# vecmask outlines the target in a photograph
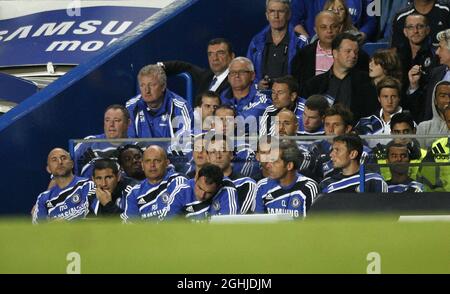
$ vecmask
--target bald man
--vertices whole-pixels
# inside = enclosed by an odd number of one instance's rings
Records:
[[[57,219],[70,221],[76,219],[85,218],[89,211],[88,198],[89,195],[95,195],[94,183],[85,178],[74,176],[73,171],[74,163],[67,151],[61,148],[56,148],[50,151],[47,160],[47,172],[53,176],[54,185],[48,190],[42,193],[38,196],[32,216],[33,224],[43,220]]]
[[[188,180],[180,174],[173,172],[169,167],[170,162],[164,149],[156,145],[151,145],[144,152],[142,161],[142,165],[146,178],[132,189],[126,198],[125,211],[121,214],[121,218],[127,222],[131,219],[155,219],[163,213],[165,207],[172,201],[177,192],[179,185],[184,183]]]

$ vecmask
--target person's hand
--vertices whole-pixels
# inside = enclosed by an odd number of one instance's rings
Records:
[[[258,90],[265,90],[269,89],[270,84],[269,82],[269,78],[270,77],[266,76],[264,78],[259,81],[258,86]]]
[[[419,81],[421,77],[421,66],[417,65],[415,65],[409,70],[408,75],[410,86],[410,90],[417,90],[419,87]]]
[[[110,192],[106,190],[101,189],[103,188],[96,187],[96,196],[99,201],[100,202],[102,206],[104,206],[108,203],[112,201],[112,197]]]

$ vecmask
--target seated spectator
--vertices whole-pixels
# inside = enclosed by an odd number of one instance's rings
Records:
[[[204,137],[205,139],[205,134],[200,134],[195,136],[193,140],[195,142],[193,143],[194,149],[192,155],[192,159],[189,163],[189,167],[187,172],[186,173],[187,178],[190,179],[195,179],[198,177],[198,173],[201,168],[207,163],[209,162],[209,160],[208,155],[206,151],[206,147]]]
[[[255,67],[255,82],[258,83],[258,89],[262,90],[270,88],[272,79],[291,74],[291,62],[297,51],[301,48],[308,44],[307,37],[296,34],[293,27],[289,26],[289,20],[291,16],[290,0],[266,0],[266,15],[269,25],[265,28],[252,39],[248,48],[247,57],[251,60]]]
[[[437,37],[439,42],[439,46],[436,53],[439,58],[441,66],[436,67],[431,71],[431,75],[426,85],[421,89],[420,84],[414,83],[413,76],[418,75],[415,79],[420,78],[421,72],[418,67],[413,67],[409,73],[409,79],[412,81],[408,90],[408,101],[413,105],[423,105],[424,109],[417,114],[418,118],[414,117],[419,122],[432,119],[434,111],[434,94],[436,86],[440,81],[450,81],[450,29],[440,32]],[[418,85],[418,88],[413,88],[414,85]]]
[[[360,186],[360,160],[363,149],[363,144],[359,136],[352,134],[347,134],[338,136],[333,139],[333,148],[331,153],[331,157],[334,169],[340,169],[339,173],[325,179],[319,184],[320,191],[323,193],[344,193],[375,192],[379,193],[388,191],[388,186],[382,177],[376,173],[366,173],[363,190]]]
[[[324,140],[315,142],[308,146],[308,151],[310,152],[311,156],[316,162],[313,164],[314,168],[314,173],[311,177],[319,182],[325,178],[335,174],[339,173],[339,169],[334,169],[333,163],[330,156],[332,149],[333,139]],[[351,111],[338,103],[327,109],[324,115],[324,127],[325,135],[330,136],[338,136],[351,133],[353,130],[352,124],[353,118]],[[372,150],[364,144],[360,164],[375,162],[372,156]]]
[[[234,137],[233,144],[234,144],[233,169],[234,173],[249,176],[253,175],[258,167],[256,160],[256,156],[254,151],[256,148],[255,140],[245,136],[243,131],[246,127],[242,123],[236,115],[236,112],[234,108],[228,105],[220,105],[214,112],[214,122],[213,126],[214,130],[206,134],[210,139],[213,134],[223,134],[230,138]]]
[[[344,0],[327,0],[323,6],[323,10],[333,11],[337,15],[340,26],[340,33],[345,32],[352,34],[357,37],[359,45],[360,44],[364,43],[367,38],[366,32],[359,31],[357,27],[353,25],[353,22],[347,2]],[[370,32],[372,35],[375,31],[376,24],[376,20],[372,16],[370,25],[373,27]],[[361,8],[360,12],[365,13],[366,7],[359,7]]]
[[[327,99],[324,95],[312,95],[306,100],[305,104],[305,108],[303,113],[301,122],[299,126],[299,135],[324,135],[323,126],[323,121],[324,115],[326,111],[329,107],[329,103]]]
[[[215,109],[220,106],[221,102],[219,95],[211,91],[208,91],[201,94],[199,101],[199,105],[195,108],[194,113],[194,135],[195,135],[209,131],[211,122],[207,122],[206,119],[212,116]]]
[[[264,112],[261,119],[260,126],[260,137],[267,134],[272,135],[274,132],[274,128],[275,126],[273,118],[275,116],[284,108],[288,109],[294,112],[298,120],[301,120],[303,115],[305,99],[298,96],[298,84],[292,76],[286,76],[275,79],[272,88],[272,99],[273,105],[269,105]]]
[[[292,13],[291,24],[295,27],[295,31],[311,38],[314,34],[314,20],[316,15],[323,10],[326,0],[292,0]],[[370,0],[349,0],[345,1],[343,0],[336,4],[343,4],[336,8],[337,13],[344,14],[345,11],[339,8],[344,5],[348,7],[348,12],[351,18],[351,22],[370,39],[376,35],[376,20],[374,16],[369,16],[367,13],[368,5]]]
[[[165,207],[169,204],[172,198],[178,193],[180,185],[184,184],[187,180],[185,177],[168,169],[170,163],[164,149],[156,145],[151,145],[145,150],[143,158],[142,164],[146,177],[142,182],[134,187],[127,196],[124,211],[120,216],[126,223],[131,219],[156,219],[162,215]]]
[[[441,31],[450,28],[450,9],[447,0],[413,0],[409,5],[397,13],[393,21],[391,47],[397,48],[399,50],[407,46],[408,40],[404,33],[406,18],[411,14],[423,14],[429,21],[430,32],[433,44],[436,42],[436,35]]]
[[[390,126],[391,124],[391,135],[415,135],[417,130],[416,127],[417,126],[409,112],[402,112],[396,114],[392,116]],[[402,144],[407,146],[408,150],[408,154],[410,159],[410,163],[415,164],[421,163],[427,152],[426,149],[421,148],[419,143],[417,139],[413,138],[394,138],[392,141],[397,144]],[[377,157],[377,161],[379,164],[383,164],[387,163],[387,150],[378,150]],[[408,176],[413,179],[416,179],[419,166],[412,166],[409,168],[409,172]],[[388,168],[383,167],[379,169],[383,178],[387,179],[391,178],[390,172]]]
[[[282,140],[277,147],[273,145],[270,152],[270,157],[267,163],[269,173],[269,177],[261,180],[258,183],[256,195],[256,202],[255,213],[264,213],[273,214],[288,213],[295,218],[304,217],[314,201],[318,193],[318,187],[315,181],[302,175],[297,172],[301,165],[301,152],[297,147],[296,143],[290,140]]]
[[[50,151],[47,160],[47,172],[51,174],[55,185],[48,190],[39,194],[34,208],[32,214],[32,222],[35,224],[42,221],[51,220],[64,220],[69,221],[86,217],[89,212],[88,203],[89,196],[95,194],[94,184],[86,178],[82,178],[74,175],[72,171],[74,164],[68,152],[61,148],[56,148]]]
[[[89,196],[89,205],[92,213],[98,216],[118,215],[123,212],[125,206],[126,196],[130,191],[138,182],[133,179],[121,176],[119,172],[119,167],[115,160],[106,158],[97,160],[94,164],[92,180],[95,185],[95,194]]]
[[[446,106],[444,113],[447,127],[447,136],[436,140],[433,142],[428,150],[423,162],[441,164],[433,166],[425,165],[420,167],[418,174],[417,180],[425,184],[425,190],[428,192],[450,192],[450,142],[449,138],[450,132],[450,106]]]
[[[221,169],[224,175],[224,178],[230,180],[234,185],[237,191],[238,206],[240,207],[240,214],[245,214],[249,213],[255,199],[256,183],[252,178],[246,177],[233,171],[232,165],[233,153],[233,144],[224,134],[216,134],[210,138],[206,144],[206,147],[209,163],[216,165]]]
[[[192,125],[193,121],[192,114],[193,112],[186,100],[166,88],[167,77],[162,67],[152,64],[143,67],[138,74],[139,85],[141,94],[127,101],[126,106],[129,112],[131,119],[131,123],[128,129],[128,135],[132,138],[173,138],[178,143],[172,144],[171,149],[177,149],[181,148],[182,151],[188,152],[186,145],[190,139]]]
[[[408,147],[405,145],[397,143],[391,141],[387,146],[387,162],[392,165],[389,166],[391,177],[390,179],[386,179],[388,186],[388,193],[419,192],[424,192],[424,186],[420,183],[413,180],[408,175],[409,171],[410,155]]]
[[[305,82],[315,76],[327,72],[331,67],[333,63],[333,58],[331,46],[332,41],[338,33],[340,27],[338,23],[337,15],[335,13],[328,11],[323,11],[316,15],[315,28],[318,38],[316,41],[299,50],[292,60],[292,72],[301,87],[303,87]]]
[[[143,150],[137,145],[127,144],[118,148],[118,162],[123,172],[124,176],[131,178],[137,181],[141,181],[145,178],[145,174],[143,170],[142,165]]]
[[[378,114],[375,114],[368,117],[361,118],[354,128],[361,135],[389,135],[391,131],[390,125],[391,117],[395,114],[402,112],[403,110],[400,104],[400,100],[401,86],[399,81],[391,77],[386,77],[377,84],[377,88],[378,100],[381,106],[381,109]],[[389,142],[389,139],[371,139],[367,140],[369,147],[373,148],[377,146],[378,144],[385,145]]]
[[[76,145],[74,149],[75,153],[75,173],[84,177],[91,177],[93,165],[96,159],[103,158],[108,158],[117,159],[117,147],[123,145],[123,143],[99,142],[83,142]],[[104,134],[89,136],[83,139],[106,139],[110,140],[128,138],[127,134],[127,130],[130,124],[130,117],[126,108],[121,105],[115,104],[107,107],[107,108],[104,114]]]
[[[369,65],[369,75],[374,85],[377,86],[379,82],[388,76],[392,77],[401,81],[402,79],[402,73],[401,62],[396,52],[391,49],[381,49],[376,51],[370,60]]]
[[[235,57],[231,43],[227,40],[223,38],[216,38],[208,41],[207,52],[209,65],[209,69],[202,68],[190,63],[182,61],[166,61],[161,63],[165,71],[168,76],[184,72],[188,72],[192,77],[196,92],[195,96],[196,96],[207,91],[211,91],[217,94],[219,94],[229,87],[227,76],[228,76],[228,67],[230,62]]]
[[[261,136],[258,141],[258,146],[256,154],[256,158],[259,164],[260,169],[256,171],[256,174],[252,175],[253,176],[251,177],[257,181],[262,180],[260,179],[265,178],[269,177],[269,170],[267,165],[268,161],[267,157],[271,156],[270,155],[271,144],[272,140],[278,140],[278,138],[272,136],[268,136],[266,134],[265,136]]]
[[[222,105],[231,105],[236,111],[238,116],[240,116],[244,119],[250,118],[250,120],[255,120],[257,126],[260,118],[261,117],[268,105],[270,105],[270,101],[266,95],[257,90],[256,84],[254,84],[255,74],[253,63],[248,58],[242,57],[237,57],[230,62],[229,75],[229,80],[231,88],[225,91],[221,96]]]
[[[433,117],[431,120],[422,122],[418,125],[417,130],[417,135],[434,135],[439,136],[443,134],[448,134],[448,130],[444,115],[444,111],[446,107],[450,104],[450,82],[446,81],[442,81],[437,83],[433,97]],[[424,148],[429,148],[435,139],[419,139],[420,145]]]
[[[335,99],[329,104],[340,103],[351,109],[355,120],[359,120],[362,117],[367,116],[375,112],[377,108],[376,90],[372,83],[370,78],[366,72],[360,71],[354,68],[358,57],[359,47],[356,37],[347,33],[341,33],[332,41],[332,50],[334,59],[334,63],[331,69],[325,73],[314,77],[308,81],[302,92],[302,97],[308,97],[314,94],[320,94],[327,95]]]
[[[238,213],[239,209],[236,190],[230,181],[224,179],[223,173],[219,167],[215,165],[207,163],[200,170],[197,179],[192,179],[180,186],[176,194],[170,201],[165,209],[161,219],[165,220],[180,216],[193,220],[204,220],[213,215],[234,215]]]

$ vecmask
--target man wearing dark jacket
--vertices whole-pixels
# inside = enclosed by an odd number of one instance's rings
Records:
[[[326,73],[316,76],[308,81],[302,92],[301,96],[306,97],[316,94],[321,94],[328,95],[331,104],[339,103],[349,108],[354,115],[354,120],[357,121],[362,117],[367,116],[373,113],[377,110],[378,106],[376,90],[372,83],[368,73],[355,69],[358,57],[359,50],[357,37],[348,33],[341,33],[332,41],[332,50],[334,61],[332,68]]]
[[[339,25],[337,15],[331,11],[322,11],[316,16],[315,29],[318,39],[300,50],[295,56],[292,61],[292,74],[297,80],[301,91],[307,81],[317,75],[327,72],[333,64],[332,45],[333,40],[339,32]],[[356,67],[361,70],[368,71],[369,57],[364,51],[360,51],[359,53]]]
[[[227,40],[223,38],[216,38],[209,41],[207,49],[209,68],[205,69],[190,63],[182,61],[166,61],[162,63],[165,71],[168,76],[183,72],[187,72],[192,76],[195,88],[196,97],[200,94],[209,90],[219,94],[229,87],[227,76],[228,76],[228,65],[235,56],[232,48],[232,44]]]

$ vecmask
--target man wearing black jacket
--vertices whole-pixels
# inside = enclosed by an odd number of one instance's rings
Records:
[[[205,69],[190,63],[182,61],[166,61],[158,64],[162,65],[165,71],[168,76],[181,73],[182,72],[188,72],[192,77],[194,82],[196,97],[200,94],[209,90],[219,94],[229,87],[228,78],[228,67],[231,61],[235,56],[230,42],[223,38],[216,38],[209,41],[207,49],[209,68]]]
[[[332,41],[332,51],[334,60],[334,64],[328,72],[314,77],[308,81],[303,89],[301,96],[306,97],[316,94],[328,95],[331,104],[339,103],[349,108],[354,115],[354,120],[357,121],[362,117],[369,116],[379,108],[378,103],[376,90],[367,72],[362,71],[355,69],[358,57],[359,49],[357,36],[347,33],[341,33]]]
[[[298,51],[292,61],[292,74],[296,79],[299,84],[300,90],[305,86],[305,82],[317,75],[327,72],[331,67],[333,63],[332,48],[332,42],[333,40],[339,32],[339,26],[337,16],[334,12],[325,10],[319,13],[315,19],[315,28],[318,38],[317,40]],[[368,72],[369,56],[363,51],[359,51],[356,68]]]
[[[95,184],[95,195],[90,196],[89,201],[90,211],[97,216],[114,215],[118,215],[123,212],[125,204],[126,196],[129,192],[138,182],[133,179],[125,177],[121,177],[118,165],[113,159],[99,159],[94,163],[94,167],[92,179]]]

